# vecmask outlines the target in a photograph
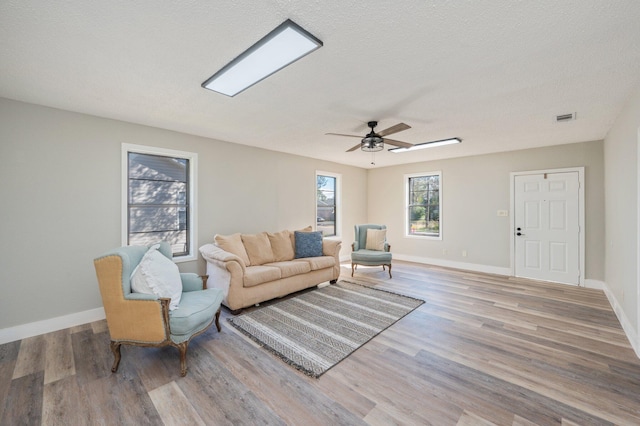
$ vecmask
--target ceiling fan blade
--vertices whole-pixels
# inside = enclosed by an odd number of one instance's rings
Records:
[[[343,136],[350,137],[354,137],[361,138],[362,140],[362,136],[352,135],[345,134],[331,133],[325,133],[325,135]]]
[[[361,143],[360,143],[356,145],[346,151],[347,152],[351,152],[356,150],[360,148],[361,147]]]
[[[379,132],[377,132],[378,134],[379,135],[383,137],[391,134],[406,130],[411,128],[412,127],[404,123],[399,123],[395,125],[383,130]]]
[[[394,140],[386,138],[382,138],[384,139],[384,143],[387,143],[394,146],[408,148],[413,146],[413,144],[405,142]]]

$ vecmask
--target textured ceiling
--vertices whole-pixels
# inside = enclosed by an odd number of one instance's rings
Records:
[[[298,1],[294,0],[232,1],[92,1],[3,0],[0,4],[0,97],[127,121],[232,142],[368,168],[373,155],[359,151],[344,153],[359,139],[324,135],[328,132],[366,134],[368,120],[379,120],[378,131],[402,121],[413,127],[391,137],[412,143],[455,137],[463,138],[463,144],[400,154],[383,151],[375,154],[376,167],[396,164],[600,139],[604,138],[630,94],[640,82],[640,0],[436,1]],[[289,17],[323,41],[323,47],[233,98],[200,88],[201,82]],[[555,123],[555,115],[576,112],[576,121]]]

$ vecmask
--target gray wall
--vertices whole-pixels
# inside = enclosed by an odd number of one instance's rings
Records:
[[[509,269],[510,265],[510,217],[497,217],[497,210],[510,210],[510,172],[585,166],[586,279],[604,281],[604,182],[603,141],[587,142],[485,155],[403,165],[370,170],[368,181],[368,222],[387,224],[388,238],[394,253],[407,256],[470,264]],[[442,171],[442,225],[443,239],[439,241],[404,237],[404,174],[433,171]],[[467,250],[467,257],[462,256],[462,250]],[[448,254],[442,254],[446,248]]]
[[[628,103],[619,116],[606,137],[604,147],[605,154],[606,222],[606,281],[629,324],[622,324],[632,327],[637,340],[638,332],[638,275],[638,219],[638,150],[640,122],[640,87],[631,95]]]
[[[389,225],[389,238],[396,254],[505,268],[509,267],[509,218],[497,217],[496,210],[509,209],[509,173],[515,171],[586,166],[586,278],[608,282],[630,318],[637,319],[636,159],[637,129],[640,119],[640,93],[636,95],[604,143],[605,163],[601,141],[438,161],[367,170],[101,118],[0,99],[0,292],[0,329],[98,308],[102,306],[91,260],[103,252],[120,244],[121,142],[196,152],[199,156],[198,246],[211,241],[215,233],[273,231],[310,225],[315,219],[315,170],[342,174],[343,218],[341,229],[343,244],[342,256],[348,256],[355,223],[378,222]],[[444,189],[443,241],[424,241],[402,238],[405,173],[442,170]],[[605,273],[604,198],[604,164],[607,168],[607,207],[607,235],[606,277]],[[182,271],[204,272],[204,260],[179,264]],[[467,250],[468,258],[461,257],[461,250]]]
[[[99,308],[101,302],[92,262],[94,257],[121,244],[121,142],[196,152],[199,158],[197,210],[199,222],[198,246],[212,241],[215,233],[274,231],[303,227],[315,222],[315,171],[320,170],[342,174],[343,203],[343,256],[348,255],[353,223],[366,221],[366,171],[362,169],[137,125],[7,100],[0,100],[0,329]],[[178,264],[182,271],[204,273],[204,260]]]

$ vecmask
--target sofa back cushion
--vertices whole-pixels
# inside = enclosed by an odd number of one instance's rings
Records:
[[[278,262],[289,261],[294,258],[294,252],[293,245],[291,241],[291,234],[289,230],[285,230],[277,233],[267,233],[270,242],[274,257],[274,262]]]
[[[214,239],[217,246],[223,250],[233,254],[237,256],[244,262],[245,266],[250,266],[251,263],[248,255],[242,240],[240,232],[229,236],[225,236],[217,234]]]
[[[250,260],[250,264],[254,266],[258,265],[262,265],[266,263],[270,263],[274,261],[274,254],[268,237],[266,232],[255,234],[242,234],[241,239],[247,254]]]

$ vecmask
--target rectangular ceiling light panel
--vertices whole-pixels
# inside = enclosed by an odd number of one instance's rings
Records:
[[[389,149],[388,151],[395,153],[407,152],[408,151],[413,151],[421,149],[430,148],[447,145],[456,144],[462,141],[458,138],[450,138],[450,139],[428,142],[417,144],[407,148],[397,148]]]
[[[291,20],[287,20],[272,31],[224,67],[203,83],[202,87],[230,96],[234,96],[239,93],[322,46],[322,42]]]

